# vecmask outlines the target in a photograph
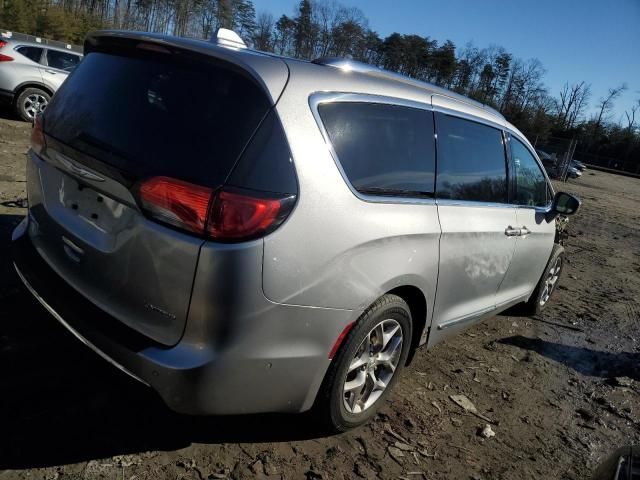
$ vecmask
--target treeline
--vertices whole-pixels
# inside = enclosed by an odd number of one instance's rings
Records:
[[[556,98],[543,83],[545,69],[538,59],[522,60],[501,47],[479,48],[471,44],[458,47],[450,40],[441,41],[417,35],[394,33],[384,38],[370,28],[366,16],[360,9],[346,7],[332,0],[301,0],[291,16],[283,15],[278,18],[267,12],[256,13],[252,0],[0,0],[0,27],[80,44],[88,31],[99,28],[116,28],[159,32],[173,35],[209,38],[218,27],[232,28],[254,48],[299,58],[310,59],[325,56],[348,57],[446,87],[496,108],[533,140],[543,142],[550,136],[578,139],[579,150],[631,162],[640,169],[640,100],[618,120],[612,117],[614,104],[626,87],[622,85],[612,88],[604,98],[592,99],[588,82],[567,83]],[[596,110],[595,115],[587,115],[588,110]]]

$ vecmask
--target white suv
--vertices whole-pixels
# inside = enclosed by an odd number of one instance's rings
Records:
[[[82,58],[81,54],[35,42],[12,40],[0,37],[0,101],[4,101],[12,106],[19,117],[26,121],[32,121],[36,114],[45,110],[52,96],[71,72],[75,68]]]

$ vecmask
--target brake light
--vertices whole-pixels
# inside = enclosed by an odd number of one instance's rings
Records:
[[[214,193],[212,189],[167,177],[154,177],[142,183],[138,189],[138,197],[144,211],[154,219],[219,241],[243,241],[259,237],[272,231],[282,223],[294,205],[295,196],[265,196],[256,192],[236,189],[223,189]]]
[[[0,49],[4,47],[7,43],[6,41],[0,40]]]
[[[33,122],[30,141],[31,147],[36,154],[41,154],[44,149],[46,145],[43,127],[44,120],[41,114],[35,115],[35,117]]]
[[[14,58],[10,56],[6,55],[0,53],[0,62],[9,62],[14,60]]]
[[[204,232],[209,203],[211,198],[212,190],[207,188],[167,177],[154,177],[142,184],[139,189],[139,198],[144,209],[157,220],[200,234]]]
[[[214,238],[227,239],[227,240],[254,237],[268,230],[275,223],[281,208],[281,199],[261,198],[224,191],[219,191],[213,203],[207,228],[207,232]]]

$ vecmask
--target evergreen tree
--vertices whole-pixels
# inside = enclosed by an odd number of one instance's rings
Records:
[[[297,22],[283,14],[276,23],[275,29],[276,33],[274,40],[274,50],[281,55],[289,54],[293,54],[292,49],[292,44],[296,29]]]
[[[314,26],[312,20],[312,6],[310,0],[301,0],[298,11],[298,15],[295,19],[294,54],[297,57],[306,58],[310,58],[313,52],[314,30]]]
[[[234,19],[234,27],[237,33],[244,39],[249,39],[253,37],[256,27],[255,9],[252,2],[249,0],[236,0],[234,7],[233,17]]]

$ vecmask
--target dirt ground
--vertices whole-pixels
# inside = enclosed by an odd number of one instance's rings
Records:
[[[74,339],[21,287],[11,267],[8,247],[11,230],[25,212],[24,154],[27,149],[29,125],[5,118],[0,119],[0,479],[18,478],[201,479],[235,478],[306,479],[380,478],[385,479],[587,479],[599,460],[619,446],[640,442],[640,180],[588,170],[583,178],[560,187],[583,197],[583,210],[569,222],[568,262],[553,302],[543,315],[535,318],[495,317],[428,351],[421,350],[374,421],[359,429],[337,436],[321,436],[307,416],[262,415],[258,416],[199,418],[180,416],[168,411],[153,392],[118,372]],[[494,421],[492,438],[483,438],[479,432],[487,422],[466,412],[450,400],[452,394],[465,394],[485,416]]]

